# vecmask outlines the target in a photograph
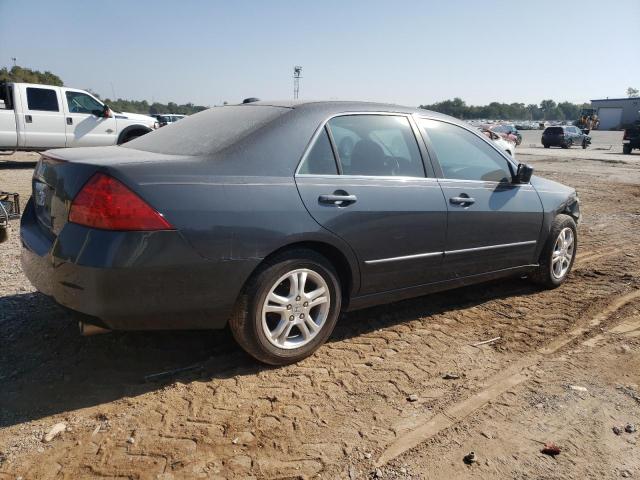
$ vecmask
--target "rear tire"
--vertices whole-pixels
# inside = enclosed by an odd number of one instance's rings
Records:
[[[575,222],[571,216],[563,214],[558,214],[554,220],[551,226],[550,232],[540,257],[538,266],[534,273],[530,275],[530,279],[535,282],[548,288],[555,288],[563,284],[566,280],[572,268],[577,250],[577,230]]]
[[[272,365],[284,365],[294,363],[310,355],[328,339],[334,328],[341,310],[341,288],[339,278],[334,268],[327,259],[313,250],[296,249],[284,252],[267,261],[250,279],[243,292],[229,323],[232,334],[240,346],[248,353],[261,362]]]
[[[630,154],[632,153],[632,149],[630,144],[624,144],[623,147],[623,154]]]
[[[550,149],[550,145],[546,144],[543,144],[544,148],[548,149],[549,147]]]
[[[582,149],[586,149],[588,145],[587,141],[585,138],[582,143]]]

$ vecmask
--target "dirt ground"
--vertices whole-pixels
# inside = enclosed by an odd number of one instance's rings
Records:
[[[333,478],[435,479],[472,478],[565,479],[640,478],[640,432],[625,433],[624,425],[640,423],[640,155],[609,155],[605,161],[572,148],[572,158],[549,151],[517,157],[533,165],[539,174],[577,187],[582,203],[578,258],[569,282],[557,290],[542,290],[523,279],[503,280],[353,313],[343,316],[329,342],[310,358],[282,369],[258,365],[234,344],[228,332],[117,333],[81,338],[71,317],[48,298],[35,292],[21,272],[15,223],[9,243],[0,245],[0,479],[32,479]],[[0,189],[18,190],[27,199],[32,166],[23,162],[0,167]],[[59,421],[67,429],[47,444],[41,438]],[[546,442],[554,442],[561,450],[557,457],[540,453]],[[474,450],[477,461],[467,465],[462,457]],[[475,347],[471,344],[497,337],[499,341]]]

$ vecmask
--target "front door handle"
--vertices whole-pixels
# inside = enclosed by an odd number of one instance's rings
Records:
[[[355,195],[343,194],[324,194],[320,195],[318,199],[319,203],[333,205],[343,207],[354,203],[357,201],[357,197]]]
[[[73,118],[71,117],[67,117],[66,120],[67,125],[72,125],[73,123]]]
[[[470,205],[474,203],[475,203],[475,199],[471,197],[465,196],[459,196],[457,197],[452,197],[449,199],[450,203],[457,205]]]
[[[25,122],[28,123],[32,123],[32,116],[30,115],[25,115]]]

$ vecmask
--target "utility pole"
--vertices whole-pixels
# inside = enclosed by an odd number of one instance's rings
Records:
[[[17,65],[17,58],[15,57],[11,57],[11,59],[13,62],[13,66],[16,67]]]
[[[302,67],[298,65],[294,66],[294,73],[293,77],[294,81],[294,95],[293,97],[296,101],[299,97],[299,90],[300,82]]]

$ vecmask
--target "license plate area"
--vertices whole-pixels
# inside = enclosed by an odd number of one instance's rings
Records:
[[[38,180],[34,180],[33,187],[33,193],[36,216],[39,221],[46,229],[50,231],[52,230],[51,212],[51,202],[53,194],[53,190],[45,183]]]

